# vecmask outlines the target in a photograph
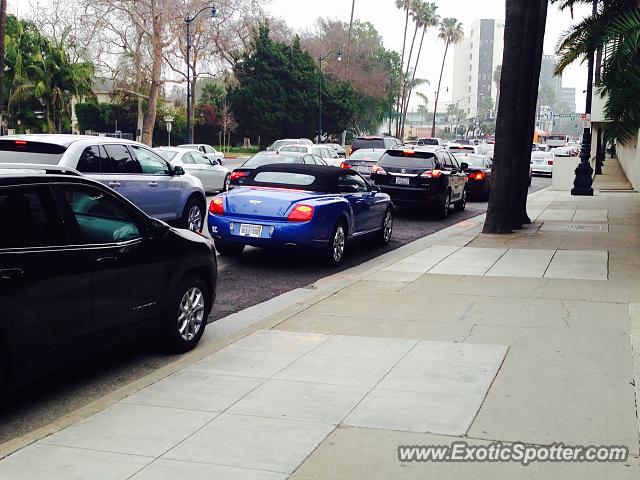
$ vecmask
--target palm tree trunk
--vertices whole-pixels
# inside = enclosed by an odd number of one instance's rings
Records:
[[[409,9],[407,8],[406,10],[405,23],[402,52],[401,57],[401,73],[404,67],[404,61],[406,45],[406,39],[408,30],[409,14]],[[400,106],[401,98],[400,91],[398,91],[398,97],[396,101],[396,111],[399,112],[400,110]],[[400,136],[399,135],[399,123],[396,119],[396,137]]]
[[[7,0],[0,0],[0,135],[4,134],[3,122],[4,106],[4,80],[5,58],[5,38],[6,28],[7,6]]]
[[[421,55],[421,52],[426,31],[427,27],[425,26],[423,30],[416,59],[411,82],[409,86],[408,94],[403,109],[404,113],[402,127],[402,132],[404,132],[405,128],[407,112],[409,107],[409,103],[414,85],[415,78],[419,60]]]
[[[432,125],[431,138],[435,137],[436,131],[436,116],[441,86],[441,82],[442,78],[448,50],[450,43],[448,40],[445,45],[445,50],[442,63],[440,75],[439,77],[438,88],[436,92],[434,108],[433,121]]]
[[[518,86],[520,82],[520,61],[523,54],[522,46],[526,16],[527,0],[511,0],[506,3],[503,59],[502,66],[502,94],[503,98],[497,118],[496,125],[496,139],[495,154],[492,169],[492,178],[489,202],[483,230],[484,234],[500,234],[511,233],[511,227],[509,203],[511,199],[511,185],[514,174],[511,161],[514,144],[514,139],[518,133],[518,118],[516,109],[511,106],[516,105],[518,98]]]
[[[404,108],[407,91],[407,84],[406,80],[409,74],[410,65],[412,57],[415,40],[417,33],[418,29],[418,25],[416,24],[412,41],[411,46],[407,60],[407,65],[403,80],[403,88],[401,102],[401,119],[400,140],[404,142],[404,121],[406,118],[406,112]]]

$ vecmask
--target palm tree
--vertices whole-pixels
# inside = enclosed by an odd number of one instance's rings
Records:
[[[402,94],[399,100],[399,108],[401,115],[398,133],[402,140],[403,128],[403,120],[405,116],[404,106],[407,93],[407,88],[408,86],[407,81],[409,78],[411,61],[415,44],[415,40],[420,26],[418,18],[419,18],[419,12],[423,4],[421,0],[410,0],[409,15],[413,20],[415,25],[414,32],[406,63],[406,67],[404,73],[404,79],[402,91]]]
[[[404,62],[406,46],[408,27],[409,21],[410,11],[412,0],[395,0],[395,4],[398,9],[403,9],[405,12],[405,21],[403,41],[400,66],[402,71],[404,67]],[[400,89],[398,92],[398,97],[396,103],[396,111],[400,111],[400,104],[402,96],[400,94]],[[398,134],[396,132],[396,137]]]
[[[603,61],[600,95],[607,96],[604,111],[608,123],[603,133],[607,140],[615,140],[621,143],[626,143],[637,135],[640,128],[640,35],[640,7],[636,0],[608,0],[601,2],[598,13],[586,18],[572,27],[560,42],[557,49],[558,61],[555,72],[560,74],[572,63],[577,60],[583,60],[597,51],[599,47],[604,47],[606,51]],[[571,8],[578,3],[592,4],[592,0],[552,0],[552,3],[560,3],[560,9]]]
[[[438,85],[438,89],[436,93],[432,127],[431,136],[435,138],[436,120],[436,115],[440,91],[443,72],[449,47],[450,45],[459,43],[464,38],[463,25],[455,18],[444,18],[440,24],[440,29],[438,37],[445,41],[445,51],[443,57],[440,75]]]
[[[425,121],[424,120],[428,114],[428,107],[429,101],[428,96],[420,92],[416,92],[416,94],[420,99],[422,103],[418,106],[418,112],[420,113],[421,117],[421,121]]]
[[[4,103],[4,80],[5,58],[5,38],[6,30],[7,8],[7,0],[0,0],[0,135],[3,135],[3,125]]]
[[[439,22],[439,18],[436,13],[437,9],[437,5],[434,3],[423,3],[416,5],[418,9],[416,12],[416,24],[421,26],[423,29],[420,43],[413,71],[412,82],[415,78],[416,73],[421,54],[424,38],[428,28],[436,26]],[[404,133],[404,127],[406,119],[406,112],[407,112],[412,91],[413,86],[410,86],[403,108],[404,113],[401,134],[403,139]]]

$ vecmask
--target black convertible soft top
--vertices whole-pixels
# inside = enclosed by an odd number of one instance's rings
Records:
[[[243,185],[244,186],[270,187],[296,189],[300,189],[310,191],[332,193],[338,192],[338,178],[346,173],[353,174],[353,170],[331,166],[327,166],[300,164],[271,164],[257,168],[250,173]],[[309,184],[306,183],[302,184],[295,182],[292,174],[292,182],[282,183],[255,181],[256,176],[264,172],[270,172],[296,174],[314,176],[313,182]],[[281,177],[286,180],[286,175]]]

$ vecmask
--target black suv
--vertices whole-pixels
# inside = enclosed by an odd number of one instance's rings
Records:
[[[6,387],[15,387],[37,376],[122,342],[142,337],[157,337],[172,352],[184,352],[194,348],[203,334],[215,297],[217,270],[213,244],[209,239],[188,230],[176,229],[150,217],[114,191],[65,167],[42,165],[0,165],[0,402]]]
[[[354,138],[350,148],[350,154],[359,149],[365,148],[372,149],[389,149],[397,147],[401,142],[397,139],[392,137],[374,136],[359,136]]]
[[[370,180],[384,192],[390,195],[393,202],[398,205],[407,204],[425,204],[434,209],[440,218],[447,218],[450,207],[452,203],[457,211],[463,211],[466,205],[466,192],[467,176],[464,170],[469,166],[465,163],[459,164],[455,157],[445,150],[438,150],[434,148],[432,152],[425,149],[390,150],[385,153],[371,171]]]

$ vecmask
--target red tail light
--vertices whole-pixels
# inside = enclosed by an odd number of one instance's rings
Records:
[[[214,197],[211,202],[209,208],[209,212],[214,215],[224,215],[224,198],[222,197]]]
[[[21,140],[16,140],[15,143],[17,145],[26,145],[27,143],[27,141]]]
[[[246,177],[249,175],[248,172],[240,171],[233,171],[231,174],[230,178],[233,182],[233,180],[238,180],[241,178]]]
[[[340,168],[344,169],[348,169],[352,168],[352,166],[345,162],[342,162],[340,166]]]
[[[481,171],[479,172],[470,173],[468,176],[469,179],[476,180],[483,180],[487,177],[486,176],[485,172]]]
[[[383,168],[377,165],[374,165],[371,170],[371,174],[386,175],[387,173]]]
[[[294,207],[288,216],[288,221],[295,222],[306,222],[311,220],[313,216],[314,212],[314,207],[307,205],[299,204],[294,206]]]
[[[437,169],[433,169],[435,170],[428,170],[421,174],[421,177],[428,178],[438,178],[442,175],[442,171]]]
[[[549,165],[553,165],[554,163],[554,161],[552,160],[548,160],[547,164]]]

